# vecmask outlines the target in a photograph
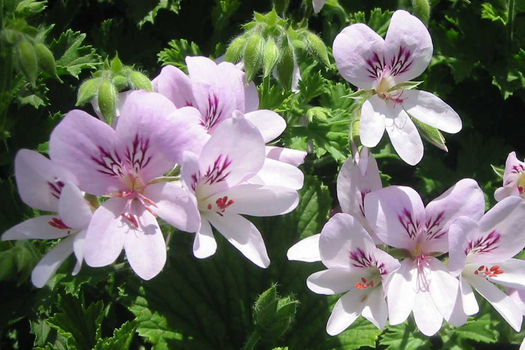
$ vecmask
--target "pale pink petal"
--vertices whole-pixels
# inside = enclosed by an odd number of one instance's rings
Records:
[[[509,296],[516,304],[520,308],[521,312],[525,315],[525,290],[512,289],[508,288],[507,287],[507,292]]]
[[[385,130],[385,120],[386,116],[389,116],[396,111],[388,106],[386,101],[380,98],[376,94],[364,102],[361,110],[360,129],[360,139],[363,145],[367,147],[375,147],[381,139]]]
[[[518,159],[515,152],[512,152],[508,155],[505,166],[504,179],[504,186],[508,184],[509,182],[509,177],[515,176],[515,175],[525,171],[525,163],[519,160]]]
[[[106,266],[114,262],[120,254],[124,246],[124,242],[127,235],[134,235],[135,231],[127,221],[121,215],[127,202],[120,198],[112,198],[104,202],[95,212],[88,228],[84,245],[84,259],[89,266],[96,267]]]
[[[181,169],[181,182],[184,188],[191,191],[195,192],[195,188],[196,189],[199,171],[199,158],[197,154],[190,152],[183,152],[183,159]]]
[[[452,313],[450,317],[447,321],[448,322],[453,326],[455,327],[459,327],[463,325],[467,322],[469,316],[465,313],[462,298],[461,288],[458,288],[456,299]]]
[[[348,214],[342,213],[338,213],[329,220],[327,224],[323,227],[319,243],[322,261],[325,266],[329,268],[350,268],[358,263],[351,257],[355,254],[368,256],[373,254],[376,249],[375,245],[370,237],[358,221]]]
[[[73,251],[73,245],[74,237],[72,236],[64,239],[45,255],[38,263],[32,271],[31,278],[33,285],[38,288],[42,288],[54,274],[60,266],[68,257]]]
[[[255,264],[260,267],[265,268],[269,266],[270,262],[262,236],[256,227],[248,220],[237,214],[224,213],[222,217],[216,214],[207,214],[204,218],[209,220],[210,223],[236,248],[246,257]]]
[[[327,0],[313,0],[312,2],[314,13],[319,13],[323,7],[326,1]]]
[[[477,238],[479,234],[479,227],[477,222],[467,217],[460,217],[455,220],[449,228],[448,236],[449,246],[449,269],[452,275],[456,276],[459,275],[464,268],[468,250],[468,242],[467,237]]]
[[[189,56],[185,58],[190,78],[192,82],[205,83],[209,85],[214,85],[218,86],[222,84],[220,78],[222,78],[219,73],[219,70],[216,63],[212,60],[206,57],[198,56]]]
[[[266,158],[265,159],[263,166],[253,178],[249,179],[249,183],[255,183],[264,184],[270,186],[281,186],[289,188],[289,189],[298,190],[302,188],[304,181],[304,175],[300,169],[295,166],[277,160]]]
[[[195,257],[201,259],[206,258],[215,254],[217,248],[217,244],[215,239],[213,235],[212,228],[207,220],[202,220],[200,229],[196,233],[193,245],[193,252]]]
[[[219,125],[225,120],[232,117],[233,110],[236,110],[235,98],[232,92],[227,87],[223,87],[216,85],[210,85],[203,83],[193,83],[193,90],[198,110],[200,111],[202,124],[211,135]]]
[[[87,229],[84,229],[74,236],[73,249],[75,256],[77,260],[73,271],[72,274],[74,276],[78,274],[81,268],[84,258],[83,260],[84,252],[84,246],[85,240],[87,233]]]
[[[416,295],[417,271],[413,261],[410,259],[406,259],[401,262],[401,267],[397,272],[393,274],[388,287],[387,294],[390,325],[395,325],[403,323],[409,316],[415,304]]]
[[[203,149],[200,158],[200,171],[203,176],[208,172],[221,172],[221,176],[209,186],[209,191],[215,193],[235,185],[252,177],[262,168],[265,158],[265,149],[264,142],[260,133],[255,126],[243,118],[240,112],[236,118],[230,118],[221,123]]]
[[[65,237],[74,232],[73,230],[61,229],[51,224],[61,219],[58,216],[48,215],[36,217],[27,220],[7,230],[2,236],[2,241],[11,240],[34,239],[53,239]]]
[[[301,240],[288,249],[287,256],[288,260],[296,261],[311,262],[321,261],[319,245],[320,234],[316,234]]]
[[[86,229],[88,226],[93,214],[89,204],[80,191],[77,186],[70,182],[66,182],[64,187],[63,187],[59,202],[59,209],[58,211],[63,222],[68,226],[75,229]]]
[[[251,112],[257,110],[259,105],[259,100],[258,91],[253,81],[246,86],[245,87],[245,113]]]
[[[266,157],[270,159],[277,160],[297,167],[303,163],[306,156],[307,156],[307,152],[302,151],[293,149],[278,147],[270,146],[266,146]]]
[[[467,262],[486,263],[494,263],[504,261],[514,256],[522,250],[525,246],[525,227],[522,220],[525,216],[525,201],[518,197],[508,197],[498,203],[484,215],[479,224],[480,236],[476,239],[469,239],[469,243],[472,247],[467,258]],[[490,243],[488,248],[483,248],[489,243]]]
[[[225,210],[232,213],[263,217],[268,216],[283,215],[295,209],[299,201],[298,193],[294,190],[285,187],[269,186],[265,186],[250,184],[244,184],[235,186],[225,191],[213,195],[205,200],[208,202],[207,209],[211,211],[221,212],[221,201],[228,203],[232,201]]]
[[[139,229],[134,230],[126,234],[126,238],[124,244],[127,260],[134,271],[138,276],[145,280],[149,280],[159,274],[166,262],[167,257],[165,240],[159,227],[156,218],[137,203],[132,206],[132,212],[138,217]]]
[[[441,327],[443,321],[443,317],[435,305],[429,292],[421,290],[416,293],[414,302],[413,311],[414,319],[417,326],[422,333],[427,336],[431,336],[437,333]]]
[[[150,210],[171,225],[181,230],[189,232],[196,232],[200,226],[200,215],[197,207],[197,203],[195,197],[189,191],[185,190],[173,183],[162,182],[146,186],[143,195],[154,203],[148,206]]]
[[[286,128],[286,123],[284,119],[278,114],[272,111],[268,110],[259,110],[251,112],[245,114],[245,118],[255,125],[262,135],[265,143],[271,142],[278,137]]]
[[[408,115],[402,110],[401,110],[398,117],[392,120],[385,120],[386,129],[392,144],[397,153],[401,158],[403,160],[410,165],[415,165],[422,159],[424,150],[422,141],[418,131],[414,123]]]
[[[452,276],[442,262],[435,258],[431,258],[429,262],[430,273],[429,292],[435,306],[441,315],[448,321],[452,315],[458,294],[459,283],[458,279]]]
[[[522,321],[523,316],[518,306],[506,294],[484,278],[482,277],[470,277],[468,281],[478,292],[480,294],[494,307],[516,332],[520,332]]]
[[[62,187],[66,181],[76,182],[75,177],[65,168],[53,162],[44,156],[37,152],[25,149],[21,149],[17,154],[15,158],[15,176],[19,193],[21,198],[24,203],[32,207],[40,210],[58,212],[58,199],[60,196]]]
[[[170,143],[169,150],[175,162],[180,164],[182,161],[182,153],[186,151],[199,154],[206,143],[211,137],[201,120],[202,116],[198,110],[192,107],[186,107],[178,109],[168,116],[169,130],[165,135],[170,140],[166,140]],[[171,135],[171,133],[177,133],[177,135]]]
[[[433,48],[431,37],[426,27],[418,18],[403,10],[398,10],[393,14],[385,39],[385,44],[384,53],[386,62],[390,67],[390,72],[394,77],[396,83],[412,80],[422,74],[430,62],[432,56]]]
[[[390,186],[367,194],[365,201],[365,210],[366,216],[374,231],[382,241],[394,247],[406,249],[410,251],[415,247],[417,236],[421,231],[425,221],[425,210],[421,199],[418,193],[411,188],[399,186]]]
[[[364,89],[371,89],[376,79],[381,76],[381,72],[385,62],[383,57],[384,47],[384,40],[370,28],[364,24],[358,23],[344,28],[342,32],[336,36],[333,45],[333,53],[337,67],[342,76],[348,81],[359,88]]]
[[[469,315],[473,315],[479,313],[479,307],[473,290],[467,279],[460,275],[460,286],[461,296],[463,307],[465,314]]]
[[[409,115],[430,126],[448,133],[454,134],[460,131],[462,127],[462,123],[458,114],[447,104],[433,94],[425,91],[413,90],[405,90],[402,95],[403,101],[402,106]]]
[[[154,88],[154,91],[158,92],[167,97],[178,109],[187,106],[195,106],[192,88],[192,84],[190,79],[183,71],[173,66],[169,65],[164,67],[163,67],[159,75],[153,80],[152,84]]]
[[[224,84],[225,87],[231,92],[234,97],[234,109],[241,111],[242,113],[246,113],[250,112],[245,110],[245,73],[239,68],[235,65],[229,62],[222,62],[216,67],[218,67],[220,83]]]
[[[507,197],[514,196],[519,196],[520,194],[518,189],[515,183],[512,183],[507,186],[496,189],[495,194],[494,192],[494,197],[498,202],[502,200]]]
[[[385,299],[384,291],[380,288],[374,288],[371,292],[365,302],[365,306],[362,311],[362,315],[379,329],[383,329],[386,325],[388,314],[388,308]]]
[[[449,250],[447,233],[452,222],[459,217],[467,217],[479,222],[484,213],[485,205],[483,192],[475,180],[469,179],[462,179],[440,196],[429,203],[425,209],[426,223],[426,239],[428,246],[428,251],[437,252],[446,252]]]
[[[376,249],[373,254],[376,259],[379,263],[383,265],[381,269],[382,273],[381,277],[383,288],[386,291],[391,278],[396,271],[401,267],[399,261],[384,251],[380,249]]]
[[[497,271],[502,271],[504,272],[493,277],[488,277],[489,282],[497,283],[503,286],[508,288],[512,288],[525,289],[525,261],[518,259],[510,259],[501,262],[496,265],[488,265],[485,267],[492,268],[498,268]]]
[[[352,324],[360,315],[364,306],[363,299],[367,294],[366,290],[353,289],[338,300],[332,311],[326,327],[327,333],[332,336],[334,336],[342,332]]]
[[[371,273],[363,274],[364,271],[356,269],[352,270],[347,268],[331,268],[329,269],[317,272],[309,276],[306,283],[310,290],[317,294],[332,295],[342,293],[355,288],[356,283],[360,283],[362,277],[368,277]]]
[[[105,123],[80,110],[73,110],[57,125],[51,135],[49,145],[49,153],[52,160],[72,172],[77,179],[79,188],[93,195],[102,195],[120,190],[124,188],[120,175],[123,155],[119,153],[119,144],[115,130]]]

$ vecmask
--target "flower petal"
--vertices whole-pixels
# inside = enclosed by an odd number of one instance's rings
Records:
[[[485,208],[485,203],[483,191],[479,187],[476,181],[469,179],[462,179],[440,196],[429,203],[425,209],[426,225],[426,240],[429,246],[429,251],[436,252],[448,252],[448,237],[447,237],[450,225],[457,217],[468,217],[478,222],[483,216]]]
[[[309,276],[307,280],[307,285],[310,290],[317,294],[332,295],[345,292],[355,288],[355,284],[360,282],[363,275],[362,271],[357,269],[353,270],[346,268],[331,268],[329,269],[317,272]]]
[[[64,229],[60,229],[50,224],[59,219],[57,216],[47,215],[36,217],[27,220],[7,230],[2,236],[2,241],[11,240],[34,239],[54,239],[68,236],[71,232],[71,230]]]
[[[258,91],[253,81],[246,86],[245,87],[245,113],[251,112],[257,110],[259,106],[259,100]]]
[[[365,303],[365,306],[362,311],[362,316],[364,317],[372,323],[379,329],[383,329],[386,325],[388,314],[388,308],[385,300],[385,296],[382,288],[376,288],[371,291]]]
[[[467,322],[469,316],[464,312],[464,308],[462,300],[461,288],[458,288],[457,293],[456,299],[452,313],[450,317],[447,321],[448,322],[455,327],[459,327],[463,325]]]
[[[525,261],[518,259],[508,259],[508,260],[500,262],[496,265],[493,265],[493,268],[497,267],[504,272],[493,277],[488,277],[489,282],[497,283],[503,286],[508,288],[512,288],[525,289]]]
[[[304,173],[295,166],[276,160],[265,158],[263,166],[257,174],[248,181],[251,183],[258,183],[270,186],[280,186],[295,190],[301,189],[304,183]]]
[[[510,181],[509,180],[515,175],[520,173],[525,172],[525,163],[518,160],[515,152],[511,152],[508,156],[506,161],[504,174],[503,181],[504,186],[508,185]]]
[[[140,228],[126,234],[126,238],[124,244],[127,260],[134,271],[138,276],[145,280],[149,280],[158,275],[164,266],[167,258],[166,245],[162,233],[155,217],[143,208],[139,207],[138,203],[134,203],[133,213],[138,217]]]
[[[32,271],[31,278],[33,285],[38,288],[42,288],[53,275],[65,260],[73,251],[73,246],[74,236],[71,236],[64,239],[45,255],[38,263]]]
[[[37,152],[25,149],[21,149],[17,154],[15,158],[15,174],[18,190],[23,202],[32,207],[40,210],[58,212],[58,199],[61,194],[61,189],[66,181],[76,182],[75,177],[65,168],[53,162],[44,156]]]
[[[473,276],[468,278],[468,282],[494,307],[516,332],[520,332],[523,316],[519,308],[506,294],[491,283],[482,277],[475,277]]]
[[[187,56],[185,59],[191,81],[195,83],[204,83],[210,85],[220,86],[223,82],[221,80],[222,76],[220,76],[218,67],[216,63],[212,60],[206,57],[200,56]]]
[[[472,288],[467,279],[460,275],[460,288],[463,307],[464,312],[468,315],[473,315],[479,313],[479,306]]]
[[[367,294],[366,290],[353,289],[339,299],[333,309],[327,324],[326,330],[329,335],[334,336],[342,332],[352,324],[360,315],[364,306],[363,299]]]
[[[303,163],[306,156],[307,156],[307,152],[302,151],[298,150],[280,147],[266,146],[266,158],[272,159],[292,165],[297,167]]]
[[[152,201],[155,205],[148,206],[154,213],[171,225],[181,230],[188,232],[195,232],[199,229],[200,223],[200,215],[197,207],[197,203],[195,197],[191,193],[172,183],[161,182],[147,186],[144,191],[144,196]]]
[[[89,204],[80,191],[77,186],[70,182],[66,182],[64,187],[63,187],[59,202],[59,213],[61,218],[65,225],[75,229],[86,229],[90,222],[93,214]]]
[[[296,191],[285,187],[255,185],[251,184],[244,184],[235,186],[225,191],[216,194],[207,199],[213,205],[211,210],[220,211],[221,208],[216,204],[222,198],[225,202],[234,201],[226,209],[228,212],[247,215],[264,217],[269,216],[282,215],[291,211],[297,207],[299,201],[299,197]]]
[[[312,2],[314,13],[319,13],[323,7],[326,1],[327,0],[313,0]]]
[[[322,230],[319,245],[322,261],[325,266],[329,268],[349,268],[357,263],[351,256],[355,253],[367,256],[372,255],[376,249],[375,245],[370,237],[359,222],[350,215],[343,213],[338,213],[329,220]]]
[[[258,110],[245,114],[245,118],[255,125],[262,135],[265,143],[271,142],[278,137],[286,128],[286,123],[284,119],[278,114],[272,111],[268,110]]]
[[[255,264],[260,267],[265,268],[269,266],[270,262],[262,236],[255,226],[249,221],[238,214],[224,213],[222,217],[216,214],[207,214],[203,219],[208,219],[211,224],[237,249],[246,257]]]
[[[192,152],[183,152],[183,159],[181,169],[181,182],[183,187],[194,192],[196,188],[199,172],[199,159],[198,155]]]
[[[479,227],[477,222],[468,217],[460,217],[455,220],[449,228],[448,236],[449,246],[449,269],[452,275],[456,276],[459,275],[464,268],[468,250],[468,242],[467,237],[478,237],[479,233]]]
[[[347,27],[339,34],[336,37],[333,44],[333,54],[338,69],[340,73],[347,81],[361,89],[371,89],[375,81],[381,74],[381,70],[385,63],[383,55],[384,49],[384,40],[375,32],[364,24],[358,23]]]
[[[320,234],[316,234],[301,240],[288,249],[287,256],[288,260],[296,261],[311,262],[321,261],[319,245]]]
[[[163,67],[160,73],[152,82],[155,91],[167,97],[178,109],[186,106],[195,106],[192,88],[192,84],[190,78],[183,72],[179,69],[168,64],[167,66]]]
[[[169,131],[166,135],[170,144],[169,149],[168,149],[176,163],[182,163],[182,153],[187,151],[200,154],[201,150],[211,137],[207,130],[203,125],[201,120],[202,116],[198,110],[192,107],[186,107],[178,109],[168,116]],[[170,137],[170,133],[177,133],[177,136],[171,135]]]
[[[431,271],[430,275],[429,292],[432,299],[433,303],[439,312],[447,321],[450,320],[455,306],[458,295],[459,283],[458,279],[452,276],[442,262],[435,258],[431,258],[429,265]]]
[[[193,245],[193,252],[195,257],[201,259],[207,258],[215,254],[217,248],[217,244],[213,234],[211,226],[207,220],[202,220],[200,229],[196,233]]]
[[[247,111],[245,108],[245,96],[246,98],[245,89],[247,88],[245,82],[245,74],[243,70],[239,68],[235,65],[229,62],[222,62],[217,66],[219,71],[220,82],[225,85],[227,89],[231,92],[234,97],[235,105],[234,109],[241,111],[243,113],[247,113],[253,110]]]
[[[425,91],[413,90],[404,90],[402,96],[404,100],[402,104],[406,112],[412,117],[417,119],[423,123],[448,133],[454,134],[460,131],[462,127],[462,123],[458,114],[447,104],[433,94]]]
[[[391,73],[394,76],[396,83],[412,80],[422,74],[429,64],[432,57],[433,49],[432,41],[429,33],[426,27],[418,18],[403,10],[398,10],[393,14],[385,39],[385,46],[384,50],[385,60],[390,67]]]
[[[122,156],[118,152],[119,147],[116,133],[110,126],[80,110],[73,110],[57,125],[51,135],[49,145],[49,153],[52,161],[71,171],[78,180],[78,187],[93,195],[102,195],[122,189],[123,185],[119,173]]]
[[[126,220],[123,219],[121,215],[127,202],[120,198],[115,197],[108,200],[94,212],[92,219],[88,228],[84,245],[84,259],[89,266],[96,267],[106,266],[114,262],[120,254],[123,248],[126,235],[135,233]]]
[[[417,272],[414,263],[411,259],[406,259],[401,262],[401,267],[392,277],[389,284],[387,294],[390,325],[394,325],[401,324],[407,319],[415,305]]]
[[[402,110],[401,110],[398,117],[392,120],[387,119],[385,123],[387,132],[394,148],[398,154],[404,161],[410,165],[415,165],[422,159],[424,151],[422,140],[415,125],[409,116]]]
[[[392,186],[369,193],[365,198],[365,210],[366,216],[373,230],[382,241],[394,247],[410,250],[415,246],[417,237],[425,220],[425,210],[421,199],[418,193],[411,188],[400,186]]]
[[[427,336],[431,336],[437,333],[441,327],[443,321],[443,317],[438,310],[429,292],[420,290],[420,291],[416,293],[414,302],[413,311],[414,319],[416,324],[421,332]]]
[[[385,101],[376,95],[374,95],[364,102],[361,110],[360,131],[360,139],[363,145],[367,147],[375,147],[381,139],[385,130],[385,120],[386,116],[392,114],[393,110],[389,107]]]
[[[81,268],[84,258],[84,246],[85,240],[87,233],[87,229],[84,229],[74,236],[73,249],[75,256],[77,260],[75,267],[72,273],[73,276],[77,275],[79,272]]]

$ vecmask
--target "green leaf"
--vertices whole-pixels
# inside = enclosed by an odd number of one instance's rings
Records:
[[[109,338],[99,339],[94,349],[92,350],[128,350],[130,347],[136,331],[137,327],[137,323],[134,319],[134,321],[129,321],[125,323],[118,329],[114,330],[113,337]]]
[[[96,344],[100,336],[101,328],[101,324],[103,316],[103,301],[92,303],[86,310],[80,300],[68,295],[60,296],[59,304],[61,312],[57,313],[47,320],[51,327],[57,330],[57,332],[68,340],[69,346],[79,350],[91,350]]]
[[[78,79],[79,75],[81,71],[87,69],[91,70],[95,69],[102,64],[100,57],[92,46],[88,45],[81,45],[86,37],[86,34],[75,32],[69,29],[57,39],[54,39],[50,46],[55,58],[58,57],[56,64],[58,75],[70,75]]]
[[[344,97],[349,98],[357,100],[365,100],[376,94],[375,90],[360,89]]]
[[[171,12],[175,14],[179,14],[181,0],[157,0],[155,1],[134,1],[130,8],[131,9],[130,13],[133,18],[137,21],[137,25],[141,28],[147,23],[154,24],[158,13],[162,10]]]
[[[408,81],[396,85],[389,89],[388,92],[399,90],[410,90],[415,88],[421,84],[423,82],[421,81]]]
[[[422,350],[431,349],[431,345],[430,338],[424,335],[415,328],[413,322],[409,321],[397,326],[388,326],[385,332],[383,333],[379,342],[382,345],[387,346],[386,350]]]
[[[500,322],[492,318],[491,311],[490,309],[479,318],[479,313],[476,318],[470,320],[463,326],[457,328],[452,326],[444,327],[439,334],[443,341],[443,348],[455,350],[471,349],[473,350],[477,348],[470,345],[472,340],[479,343],[496,343],[499,338],[499,333],[496,329],[495,325]]]
[[[178,67],[182,69],[186,69],[185,58],[187,56],[197,56],[201,55],[201,51],[197,44],[193,42],[189,42],[183,38],[179,40],[173,40],[168,43],[170,48],[165,49],[158,54],[158,61],[162,63],[162,65],[173,65]]]

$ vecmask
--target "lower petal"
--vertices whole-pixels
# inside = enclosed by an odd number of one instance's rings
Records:
[[[288,260],[296,261],[311,262],[321,261],[319,246],[319,242],[320,234],[316,234],[301,240],[294,245],[288,250],[287,255]]]
[[[385,101],[377,96],[373,96],[364,102],[361,112],[360,129],[360,138],[363,145],[367,147],[374,147],[378,144],[382,137],[385,129],[385,117],[389,111]]]
[[[230,213],[225,213],[221,216],[212,213],[205,216],[215,228],[236,248],[251,261],[258,266],[264,268],[269,266],[270,262],[262,236],[256,227],[249,221],[238,214]]]
[[[304,174],[297,167],[284,162],[279,161],[268,158],[266,158],[262,168],[256,175],[257,179],[256,183],[263,183],[269,186],[280,186],[287,187],[294,190],[298,190],[302,188],[304,180]],[[252,178],[248,181],[252,182]]]
[[[372,323],[379,329],[383,329],[386,325],[388,314],[388,310],[383,290],[381,287],[377,287],[371,292],[366,301],[366,305],[362,311],[362,316],[364,317]]]
[[[414,306],[416,295],[416,289],[417,271],[412,260],[406,259],[401,262],[401,267],[397,272],[393,274],[388,286],[388,305],[390,324],[395,325],[402,323],[407,319]]]
[[[459,286],[459,281],[448,272],[444,264],[436,258],[432,258],[430,262],[429,261],[431,271],[429,288],[429,292],[431,296],[433,303],[440,313],[446,320],[450,319],[453,312],[457,297],[457,293]]]
[[[297,167],[303,163],[306,156],[307,156],[307,152],[293,149],[280,147],[270,146],[266,146],[266,158],[272,159],[292,165]]]
[[[415,165],[422,159],[424,150],[422,141],[418,131],[415,125],[408,115],[402,110],[398,117],[397,117],[391,121],[390,126],[387,122],[386,129],[394,148],[398,154],[404,161],[410,165]]]
[[[212,228],[207,220],[202,220],[200,230],[196,233],[193,245],[193,252],[195,257],[201,259],[206,258],[215,254],[217,248],[217,244],[215,239],[213,235]]]
[[[72,273],[73,276],[77,275],[79,272],[83,262],[85,237],[87,233],[87,229],[81,231],[77,234],[75,236],[73,244],[73,249],[77,262],[74,269]]]
[[[59,219],[58,216],[45,215],[29,219],[13,227],[4,233],[2,237],[2,241],[11,240],[34,239],[52,239],[61,238],[67,236],[71,233],[71,230],[57,228],[51,225],[55,220]]]
[[[463,307],[465,314],[469,315],[473,315],[479,313],[479,306],[472,288],[466,279],[460,276],[460,286],[461,296]]]
[[[360,315],[363,309],[364,305],[362,301],[363,298],[366,294],[366,292],[357,289],[353,289],[339,299],[333,309],[327,324],[326,330],[329,335],[334,336],[342,332],[352,324]]]
[[[31,279],[34,286],[38,288],[42,288],[56,271],[65,260],[73,251],[73,246],[74,236],[66,238],[59,243],[40,260],[32,272]]]
[[[363,271],[356,270],[352,271],[350,269],[340,268],[331,268],[329,269],[317,272],[309,276],[307,280],[307,285],[309,289],[318,294],[331,295],[342,293],[355,288],[355,284],[361,282],[361,278],[363,277]]]
[[[443,317],[439,311],[436,307],[429,292],[427,291],[419,291],[416,295],[414,303],[413,311],[414,317],[416,324],[421,332],[427,336],[431,336],[437,333],[441,327],[443,321]]]

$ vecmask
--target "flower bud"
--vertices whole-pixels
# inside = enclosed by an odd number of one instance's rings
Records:
[[[118,92],[116,88],[110,80],[104,79],[101,83],[98,89],[98,94],[97,96],[98,100],[98,104],[100,111],[104,117],[107,124],[111,126],[115,117],[115,113],[117,108],[118,100]]]
[[[253,80],[254,77],[262,64],[262,60],[264,45],[264,40],[259,32],[254,32],[248,39],[244,54],[244,64],[246,75],[246,84]]]
[[[310,53],[314,56],[318,58],[321,62],[327,66],[331,65],[330,64],[328,53],[326,46],[322,40],[318,36],[311,32],[307,32],[305,36],[307,47]]]
[[[278,303],[276,290],[276,286],[272,285],[269,289],[262,293],[257,300],[254,307],[254,320],[256,325],[266,329],[272,326],[277,310]]]
[[[98,91],[101,81],[102,83],[102,78],[94,78],[85,81],[80,87],[78,92],[76,106],[80,106],[87,102],[91,101],[96,95]]]
[[[283,335],[289,330],[292,323],[294,322],[297,308],[298,301],[294,300],[290,297],[286,297],[279,300],[278,305],[277,316],[272,328],[272,333],[279,337]]]
[[[133,71],[130,75],[129,78],[132,84],[135,89],[140,89],[148,91],[153,91],[152,84],[151,86],[151,81],[143,74],[137,71]]]
[[[19,3],[16,8],[16,12],[20,14],[25,17],[36,14],[43,11],[47,6],[47,5],[46,1],[22,0],[24,1],[19,2]]]
[[[277,74],[279,81],[283,84],[285,88],[290,89],[292,84],[295,62],[293,47],[285,38],[281,47],[281,58],[277,65]]]
[[[263,63],[264,71],[264,77],[268,77],[271,72],[279,60],[279,50],[273,38],[267,39],[264,49]]]
[[[240,36],[235,39],[232,42],[228,48],[225,55],[225,60],[231,62],[235,63],[239,61],[242,56],[243,55],[246,44],[247,39],[243,36]]]
[[[113,77],[113,83],[119,92],[120,91],[127,89],[129,85],[129,81],[127,77],[121,75],[117,75]]]
[[[412,0],[412,4],[414,15],[418,17],[424,24],[428,26],[428,22],[430,17],[430,7],[429,0]]]
[[[56,63],[53,55],[51,51],[47,47],[47,46],[42,43],[38,43],[34,45],[35,54],[36,53],[39,65],[43,71],[49,74],[60,82],[62,83],[62,80],[58,77],[56,69]]]
[[[122,62],[121,61],[118,56],[117,54],[113,59],[110,64],[110,67],[113,73],[118,74],[122,70],[123,66]]]
[[[437,129],[426,124],[421,122],[415,118],[411,118],[418,130],[421,136],[429,142],[435,146],[447,152],[449,151],[445,144],[445,139],[441,132]]]
[[[38,63],[36,54],[32,44],[28,40],[24,40],[18,43],[17,48],[18,57],[20,68],[28,81],[34,86],[37,78],[38,72]]]

